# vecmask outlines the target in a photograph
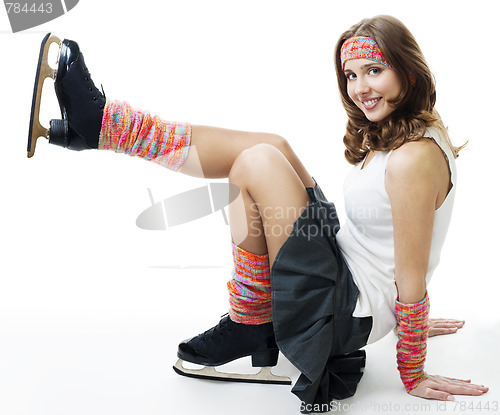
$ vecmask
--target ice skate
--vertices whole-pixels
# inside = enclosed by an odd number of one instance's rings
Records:
[[[178,354],[179,359],[174,367],[175,372],[184,376],[212,380],[253,383],[276,384],[283,384],[290,385],[291,381],[288,377],[276,376],[271,371],[271,367],[277,364],[279,351],[275,341],[272,323],[257,325],[247,325],[233,322],[228,315],[221,319],[218,325],[195,337],[184,341],[179,345]],[[253,367],[262,367],[261,371],[256,374],[238,374],[220,372],[214,368],[246,356],[251,356]],[[184,361],[206,366],[201,369],[188,369],[183,366]]]
[[[49,33],[42,41],[36,74],[33,94],[28,141],[28,158],[34,155],[37,139],[42,136],[48,139],[49,143],[75,150],[97,148],[103,112],[106,101],[105,97],[95,86],[91,78],[77,43],[66,39],[62,41]],[[51,119],[49,128],[43,127],[39,118],[42,90],[45,78],[53,78],[55,90],[61,111],[62,119]],[[48,62],[49,47],[54,43],[59,44],[59,51],[56,65],[56,69],[51,68]]]

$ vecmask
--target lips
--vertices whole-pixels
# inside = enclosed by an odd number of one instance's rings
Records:
[[[377,98],[375,98],[367,100],[363,100],[361,101],[364,107],[368,110],[373,109],[378,103],[381,99],[381,97]]]

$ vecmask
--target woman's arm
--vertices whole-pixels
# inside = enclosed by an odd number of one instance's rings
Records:
[[[438,197],[448,181],[448,176],[442,177],[443,170],[439,163],[446,163],[435,143],[425,140],[406,144],[393,152],[387,163],[386,174],[386,188],[390,199],[393,219],[395,256],[395,276],[399,299],[403,303],[415,303],[423,299],[426,291],[425,277],[427,273],[431,246],[435,210],[438,203]]]
[[[466,381],[425,374],[423,370],[428,332],[426,285],[425,278],[428,268],[435,211],[445,198],[449,188],[449,178],[448,167],[439,147],[428,139],[421,141],[408,143],[393,152],[388,162],[386,173],[386,188],[390,198],[393,218],[395,255],[395,279],[398,292],[398,300],[395,306],[398,319],[398,367],[405,386],[410,394],[430,399],[453,400],[453,394],[480,395],[489,389]]]

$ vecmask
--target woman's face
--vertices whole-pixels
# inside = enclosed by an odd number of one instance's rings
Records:
[[[395,71],[382,64],[372,60],[366,59],[352,59],[347,61],[346,60],[344,72],[347,78],[347,91],[350,98],[363,112],[368,120],[374,122],[382,121],[392,113],[395,109],[389,102],[397,98],[402,88],[401,83]]]

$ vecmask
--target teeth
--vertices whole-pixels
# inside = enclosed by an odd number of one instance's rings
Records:
[[[366,106],[370,106],[376,103],[380,98],[375,98],[377,99],[373,99],[368,101],[364,101],[364,105]]]

